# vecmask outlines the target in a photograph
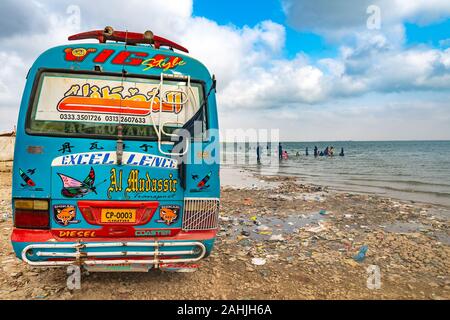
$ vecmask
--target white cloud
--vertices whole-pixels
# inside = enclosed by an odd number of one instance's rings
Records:
[[[253,26],[238,27],[231,25],[220,25],[208,18],[192,16],[192,0],[161,1],[157,0],[129,0],[125,7],[121,1],[102,0],[94,2],[85,0],[64,0],[55,2],[36,0],[20,7],[15,1],[5,0],[0,7],[1,17],[21,8],[25,14],[16,16],[18,25],[24,26],[16,32],[0,34],[0,109],[2,113],[0,128],[9,130],[14,124],[27,70],[37,55],[49,47],[67,42],[67,36],[81,30],[100,29],[110,24],[116,29],[126,29],[141,32],[150,28],[154,33],[171,39],[187,47],[192,56],[203,62],[218,78],[218,98],[221,122],[226,127],[234,127],[238,124],[259,127],[279,127],[287,130],[282,136],[293,139],[299,122],[318,139],[331,132],[336,138],[351,139],[351,135],[360,135],[367,127],[367,136],[376,137],[376,124],[382,127],[383,119],[380,114],[395,114],[395,110],[406,110],[408,105],[423,111],[417,101],[440,112],[440,120],[430,117],[426,125],[422,122],[422,128],[432,128],[431,123],[438,123],[435,132],[443,133],[442,119],[448,119],[450,111],[444,108],[445,103],[433,101],[436,95],[427,95],[430,102],[418,99],[427,92],[450,95],[450,48],[433,49],[425,46],[404,48],[404,21],[427,23],[450,16],[450,2],[438,0],[409,2],[397,0],[361,1],[282,1],[291,24],[302,30],[310,30],[320,33],[332,41],[340,40],[338,56],[315,60],[301,53],[289,60],[282,56],[286,38],[284,26],[268,20]],[[379,4],[382,10],[382,28],[378,30],[366,30],[367,4]],[[77,25],[67,8],[71,5],[78,5],[81,10],[81,24]],[[382,99],[396,93],[396,103]],[[326,126],[319,136],[314,128],[322,126],[325,121]],[[394,123],[390,121],[386,135],[393,133]],[[359,126],[352,126],[353,121],[358,121]],[[366,100],[368,96],[377,103]],[[447,138],[450,133],[447,126]]]
[[[147,1],[130,0],[125,7],[122,2],[101,0],[94,3],[86,0],[74,1],[65,0],[56,2],[36,2],[33,13],[29,12],[22,18],[39,21],[44,20],[48,23],[46,28],[29,33],[24,30],[0,38],[0,64],[12,69],[16,64],[22,66],[13,70],[13,76],[9,73],[0,74],[0,94],[4,98],[0,103],[2,110],[17,110],[26,73],[29,67],[39,54],[50,47],[66,43],[69,35],[81,30],[99,29],[112,24],[116,30],[125,29],[143,32],[151,27],[155,34],[167,37],[188,47],[192,55],[205,63],[210,70],[216,74],[219,80],[219,90],[225,89],[230,83],[239,78],[255,65],[264,64],[282,51],[285,41],[285,32],[284,27],[271,21],[263,21],[255,26],[239,28],[232,26],[220,26],[216,22],[200,17],[192,17],[192,0],[182,0],[164,2],[155,0]],[[81,10],[81,26],[74,25],[67,8],[72,5],[79,5]],[[8,60],[8,56],[16,58],[14,66]],[[18,10],[15,1],[5,1],[12,4]],[[15,116],[4,121],[15,122]]]
[[[424,24],[427,24],[447,18],[450,14],[450,2],[447,0],[417,0],[413,1],[407,0],[333,0],[335,1],[321,0],[310,1],[306,0],[282,0],[283,6],[289,22],[292,26],[304,31],[311,31],[320,33],[326,36],[347,35],[366,28],[366,24],[367,20],[372,13],[366,11],[369,6],[374,5],[380,8],[381,27],[387,29],[406,21]]]
[[[188,20],[189,28],[186,28],[183,34],[183,40],[188,46],[192,55],[205,63],[210,70],[217,75],[219,82],[219,90],[223,90],[234,80],[244,77],[252,67],[265,64],[278,54],[279,54],[285,43],[285,29],[280,25],[267,20],[260,23],[252,28],[246,26],[241,29],[231,26],[220,26],[216,22],[203,18],[192,18]]]

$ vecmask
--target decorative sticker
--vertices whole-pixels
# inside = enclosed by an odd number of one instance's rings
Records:
[[[94,185],[95,177],[95,170],[91,167],[90,171],[87,177],[82,181],[76,179],[60,173],[57,173],[61,179],[63,183],[63,187],[61,193],[64,197],[69,198],[77,198],[82,197],[88,193],[93,192],[97,195],[96,188]]]
[[[32,187],[36,186],[35,182],[21,169],[19,167],[19,173],[21,177],[25,183],[26,184],[21,184],[22,187],[28,186]],[[34,169],[32,174],[29,169],[27,172],[33,175],[36,169]]]
[[[179,229],[172,229],[166,228],[168,229],[139,229],[135,230],[135,236],[138,237],[158,237],[173,236],[181,230]]]
[[[163,205],[165,206],[160,206],[160,220],[157,220],[157,222],[165,223],[166,225],[170,225],[175,222],[176,222],[179,216],[180,210],[180,206],[174,205]]]
[[[70,61],[76,62],[80,62],[84,61],[87,56],[92,53],[98,51],[94,48],[67,48],[63,51],[65,52],[65,60]]]
[[[53,230],[53,233],[57,236],[63,238],[93,238],[97,236],[96,231],[90,230]]]
[[[90,150],[103,150],[104,148],[98,145],[98,142],[92,142],[90,145],[89,151]]]
[[[25,170],[19,168],[18,172],[22,180],[22,184],[21,182],[20,185],[23,189],[27,189],[29,191],[43,191],[43,188],[37,187],[36,186],[36,182],[29,176],[33,176],[36,172],[37,168],[33,168]]]
[[[70,224],[76,224],[81,222],[79,220],[75,220],[76,214],[76,210],[75,206],[71,205],[63,204],[53,205],[54,215],[55,221],[60,225],[64,226],[68,226]]]
[[[64,153],[68,152],[66,153],[70,153],[72,152],[72,148],[73,148],[75,147],[71,145],[70,142],[66,142],[62,144],[60,149],[58,151],[64,154]]]
[[[144,66],[143,72],[152,69],[161,69],[165,71],[177,68],[175,67],[187,65],[181,56],[172,56],[161,54],[155,54],[152,58],[148,58],[148,53],[144,52],[124,50],[125,51],[118,51],[110,49],[104,49],[93,55],[98,50],[95,48],[86,48],[81,47],[77,48],[66,48],[64,51],[66,61],[75,62],[82,62],[90,55],[93,57],[92,61],[99,64],[103,64],[109,61],[113,64],[136,66]]]
[[[182,66],[186,64],[186,63],[181,57],[173,56],[168,56],[160,54],[158,54],[153,57],[142,62],[142,63],[145,67],[142,71],[146,71],[153,68],[163,69],[165,71],[176,68],[178,66]]]
[[[118,170],[116,168],[112,168],[110,172],[110,185],[107,191],[108,200],[112,198],[111,193],[116,192],[123,192],[126,199],[128,199],[130,194],[133,194],[135,197],[140,194],[158,193],[164,193],[175,194],[177,190],[177,186],[178,180],[173,178],[173,174],[169,174],[167,178],[155,179],[157,178],[152,178],[148,172],[141,174],[141,171],[137,169],[130,170],[130,171],[126,180],[126,186],[123,185],[123,173],[122,169]]]
[[[64,166],[87,165],[109,165],[116,164],[117,160],[116,151],[105,151],[103,152],[89,152],[64,155],[53,159],[52,166]],[[179,166],[177,160],[166,157],[143,153],[127,152],[123,153],[122,163],[125,165],[161,168],[175,169]]]
[[[207,190],[209,187],[209,185],[207,184],[211,177],[212,173],[212,171],[211,171],[199,181],[196,187],[196,188],[189,190],[192,192],[201,192]],[[199,177],[197,174],[193,174],[192,176],[193,180],[198,180],[198,176]]]
[[[185,93],[185,86],[168,82],[164,84],[164,92],[158,91],[159,81],[151,79],[129,80],[123,81],[117,77],[99,77],[92,75],[50,75],[44,74],[41,89],[39,93],[36,111],[34,115],[35,120],[46,121],[80,122],[89,123],[103,123],[107,124],[118,123],[140,125],[152,125],[153,122],[158,123],[160,118],[162,123],[184,123],[191,118],[198,111],[200,104],[200,91],[198,86],[192,85],[189,94]]]

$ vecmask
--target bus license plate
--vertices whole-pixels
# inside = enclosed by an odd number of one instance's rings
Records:
[[[101,222],[104,223],[132,223],[136,222],[136,209],[122,209],[104,208],[101,212]]]

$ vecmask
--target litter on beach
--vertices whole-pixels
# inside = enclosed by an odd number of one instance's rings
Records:
[[[272,229],[266,225],[261,225],[257,227],[257,230],[260,231],[268,231]]]
[[[317,194],[311,193],[313,194],[301,194],[295,198],[304,199],[302,200],[310,202],[314,201],[319,202],[324,202],[325,200],[325,198],[321,195],[323,194]]]
[[[269,239],[269,241],[283,241],[285,240],[282,235],[283,234],[279,234],[275,235],[272,235]]]
[[[327,229],[324,224],[323,224],[319,222],[319,225],[317,226],[313,226],[307,227],[306,226],[305,231],[316,233],[318,233]]]
[[[353,259],[358,262],[360,262],[364,260],[368,249],[368,247],[367,245],[363,245],[360,249],[357,255],[354,256]]]
[[[252,262],[253,265],[261,266],[266,264],[266,259],[262,258],[252,258],[251,262]]]

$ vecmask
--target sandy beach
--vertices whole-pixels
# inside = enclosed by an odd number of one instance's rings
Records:
[[[0,211],[1,217],[0,260],[2,271],[0,275],[0,299],[381,299],[450,299],[450,271],[449,209],[425,203],[416,203],[372,195],[333,191],[325,187],[304,184],[296,178],[284,176],[262,177],[237,169],[223,168],[220,222],[220,229],[213,254],[201,262],[199,270],[193,273],[165,273],[158,271],[146,273],[84,273],[81,290],[69,291],[66,287],[66,269],[38,269],[27,266],[14,256],[9,239],[11,231],[11,173],[6,167],[0,173]],[[367,248],[365,256],[356,257],[363,246]],[[374,269],[379,270],[379,279],[374,281]]]

